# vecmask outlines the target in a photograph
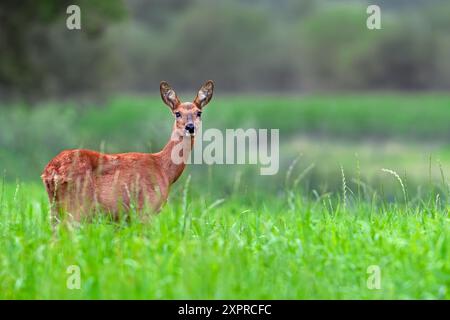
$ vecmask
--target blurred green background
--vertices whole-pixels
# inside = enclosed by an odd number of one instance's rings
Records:
[[[0,299],[172,299],[332,299],[448,299],[450,295],[449,221],[450,205],[450,0],[408,0],[358,1],[332,0],[53,0],[25,1],[2,0],[0,4]],[[160,80],[171,82],[182,101],[191,101],[207,78],[215,80],[215,94],[202,115],[204,129],[254,128],[280,129],[280,171],[274,176],[261,176],[258,165],[189,165],[170,193],[168,202],[157,216],[145,215],[152,223],[140,223],[131,209],[130,220],[111,222],[106,215],[100,215],[91,223],[61,223],[53,227],[49,222],[50,207],[40,175],[47,162],[62,150],[82,147],[112,153],[136,151],[157,152],[168,142],[174,118],[158,94]],[[81,30],[66,29],[66,8],[73,3],[81,7]],[[380,5],[382,30],[367,30],[367,5]],[[81,290],[68,290],[67,266],[81,267]],[[370,290],[368,265],[382,269],[381,290]]]
[[[283,190],[288,167],[297,159],[293,176],[311,167],[299,185],[309,195],[340,191],[342,165],[350,189],[355,190],[363,182],[393,198],[398,190],[395,179],[381,172],[381,168],[394,169],[405,179],[410,195],[420,195],[421,190],[432,184],[447,188],[450,158],[450,18],[450,3],[446,1],[383,1],[241,0],[223,1],[189,0],[114,0],[80,1],[40,0],[25,5],[10,1],[0,3],[0,168],[7,180],[37,181],[45,164],[62,149],[82,147],[110,152],[157,151],[168,141],[173,118],[158,96],[159,81],[167,79],[174,87],[183,101],[193,99],[198,88],[207,78],[216,82],[215,97],[204,113],[204,128],[280,128],[280,173],[275,176],[259,176],[257,166],[190,166],[194,186],[200,187],[205,180],[210,182],[208,190],[225,196],[235,191],[275,195]],[[78,4],[81,9],[81,30],[67,30],[66,25],[66,9],[69,4]],[[368,30],[366,25],[368,3],[381,6],[382,30]]]

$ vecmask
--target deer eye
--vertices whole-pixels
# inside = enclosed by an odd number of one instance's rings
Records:
[[[176,118],[180,118],[181,117],[181,113],[179,112],[175,112],[175,114]]]
[[[202,112],[198,111],[197,114],[198,117],[201,117]]]

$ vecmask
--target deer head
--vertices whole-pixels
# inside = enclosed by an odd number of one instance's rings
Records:
[[[196,97],[193,102],[180,102],[180,101],[176,93],[168,83],[164,81],[161,82],[160,87],[161,98],[164,102],[171,110],[175,117],[174,132],[181,136],[194,136],[200,126],[201,120],[201,116],[203,109],[210,101],[213,95],[214,85],[213,81],[209,80],[199,89]]]

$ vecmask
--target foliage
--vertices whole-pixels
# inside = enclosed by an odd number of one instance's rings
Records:
[[[66,1],[47,1],[31,2],[26,9],[7,1],[0,4],[0,34],[0,94],[5,98],[25,99],[32,102],[57,97],[97,98],[113,90],[153,92],[161,80],[167,80],[182,90],[207,79],[214,79],[222,91],[260,91],[295,92],[335,90],[416,90],[447,89],[450,84],[450,71],[447,58],[450,54],[448,17],[450,6],[438,0],[424,2],[400,1],[386,1],[381,3],[382,15],[382,30],[370,30],[366,29],[367,9],[369,2],[353,1],[270,0],[257,2],[244,0],[218,1],[195,0],[185,1],[174,0],[78,1],[82,11],[82,31],[69,31],[64,26]]]
[[[93,1],[85,0],[74,1],[60,0],[44,0],[40,1],[28,1],[24,4],[16,1],[1,1],[0,6],[0,96],[20,98],[32,101],[54,95],[67,94],[68,88],[75,83],[66,78],[75,77],[77,82],[87,78],[80,73],[80,69],[88,72],[89,68],[82,56],[87,55],[96,65],[97,71],[101,72],[102,55],[99,55],[99,46],[94,45],[110,22],[120,19],[123,15],[122,4],[120,0],[97,0]],[[67,16],[66,9],[71,4],[82,6],[83,32],[74,33],[67,30],[65,20]],[[78,91],[81,86],[74,86],[71,90]],[[74,46],[78,49],[73,52]],[[103,55],[107,52],[103,50]]]

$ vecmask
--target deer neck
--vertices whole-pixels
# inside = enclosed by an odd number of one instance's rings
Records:
[[[183,136],[175,128],[172,132],[170,140],[160,152],[161,166],[164,172],[167,176],[170,184],[174,183],[180,176],[184,170],[186,166],[186,162],[189,156],[194,144],[194,136]]]

